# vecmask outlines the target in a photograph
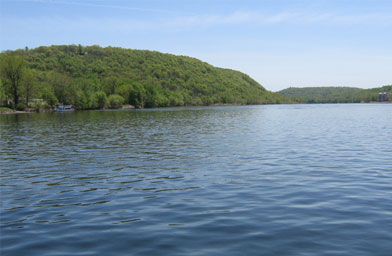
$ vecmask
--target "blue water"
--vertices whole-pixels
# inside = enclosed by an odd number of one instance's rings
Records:
[[[269,255],[392,255],[392,104],[348,104],[343,105],[292,105],[180,108],[116,111],[87,111],[83,112],[10,115],[0,115],[0,160],[1,166],[0,227],[1,255]]]

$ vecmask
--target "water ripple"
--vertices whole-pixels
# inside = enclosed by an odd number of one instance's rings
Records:
[[[0,192],[0,255],[260,255],[389,255],[392,250],[392,167],[390,163],[392,135],[387,128],[392,126],[392,110],[388,104],[366,104],[362,105],[320,105],[178,108],[124,111],[89,111],[60,115],[52,113],[30,115],[0,116]]]

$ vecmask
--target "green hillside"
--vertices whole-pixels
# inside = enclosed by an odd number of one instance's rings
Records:
[[[368,89],[364,89],[349,87],[314,87],[298,88],[292,87],[279,91],[279,93],[285,96],[290,97],[296,102],[309,103],[351,103],[370,102],[374,102],[378,101],[378,96],[379,92],[388,92],[392,95],[392,86],[383,86],[383,87]]]
[[[128,104],[140,107],[158,107],[192,105],[231,104],[255,104],[280,103],[285,101],[285,97],[277,93],[273,93],[268,91],[246,74],[233,70],[217,68],[194,58],[143,50],[135,50],[112,47],[62,45],[60,46],[42,47],[4,52],[0,54],[2,69],[13,59],[17,61],[23,59],[23,75],[16,91],[12,89],[12,84],[2,71],[2,82],[0,90],[0,99],[14,99],[13,95],[17,92],[19,105],[27,104],[32,99],[42,98],[52,106],[60,102],[66,104],[72,104],[78,109],[90,109],[107,107],[116,107],[123,104]]]

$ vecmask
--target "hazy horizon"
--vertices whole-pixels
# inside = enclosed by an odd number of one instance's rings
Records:
[[[0,51],[11,50],[27,47],[32,48],[43,46],[71,44],[110,46],[135,49],[144,49],[194,57],[218,67],[234,69],[248,74],[269,90],[276,91],[290,87],[342,86],[364,88],[370,88],[391,84],[392,48],[390,43],[392,38],[392,1],[383,0],[369,1],[359,0],[354,3],[350,1],[290,1],[286,0],[276,1],[268,0],[260,1],[248,0],[239,2],[234,0],[190,1],[134,1],[116,0],[112,1],[96,0],[66,1],[62,0],[1,0],[1,30]]]

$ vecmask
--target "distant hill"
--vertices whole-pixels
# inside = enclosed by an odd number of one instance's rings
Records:
[[[349,87],[313,87],[299,88],[291,87],[277,92],[285,96],[290,97],[296,102],[311,103],[351,103],[370,102],[374,102],[378,101],[378,96],[379,92],[390,92],[390,101],[392,97],[392,86],[384,86],[382,87],[369,89],[365,89]]]
[[[33,49],[24,49],[3,52],[1,55],[17,56],[25,60],[28,72],[35,83],[35,87],[30,98],[43,98],[52,104],[59,102],[73,105],[79,109],[86,109],[103,107],[106,101],[114,100],[118,103],[135,105],[141,107],[158,107],[192,105],[233,104],[259,104],[288,102],[283,95],[268,91],[258,83],[246,74],[234,70],[218,68],[194,58],[144,50],[135,50],[112,47],[61,45],[60,46],[40,47]],[[3,96],[7,94],[6,81],[3,80]]]

